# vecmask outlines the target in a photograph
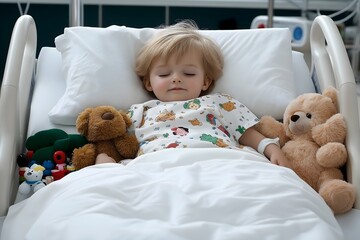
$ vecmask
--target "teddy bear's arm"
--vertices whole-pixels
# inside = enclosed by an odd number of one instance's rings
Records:
[[[94,144],[89,143],[80,148],[76,148],[73,150],[72,163],[74,166],[76,170],[95,164],[96,154],[96,148]]]
[[[314,140],[318,145],[322,146],[330,142],[335,142],[344,143],[346,135],[346,125],[345,121],[343,117],[340,113],[338,113],[329,118],[324,124],[322,124],[315,126],[312,130],[312,136]]]
[[[114,142],[117,149],[120,154],[125,158],[135,158],[137,154],[139,148],[139,144],[135,135],[131,134],[124,134],[124,135],[116,139],[115,140]]]
[[[280,146],[283,146],[289,139],[286,135],[285,131],[284,130],[283,124],[272,117],[270,116],[262,116],[258,124],[255,125],[255,129],[258,131],[263,135],[268,138],[274,138],[279,137],[280,141]]]

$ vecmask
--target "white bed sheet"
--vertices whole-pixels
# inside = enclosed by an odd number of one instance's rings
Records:
[[[344,239],[349,240],[358,240],[360,235],[360,227],[359,229],[360,223],[360,210],[356,209],[353,209],[345,214],[335,215],[337,216],[335,216],[339,224],[343,231],[344,235]]]
[[[1,239],[13,240],[28,239],[75,239],[148,239],[205,239],[209,240],[226,239],[343,239],[342,231],[331,211],[319,195],[305,183],[291,170],[271,164],[257,153],[223,149],[169,149],[140,156],[125,166],[118,164],[107,164],[92,166],[71,174],[59,181],[53,183],[38,191],[30,198],[12,206],[4,223]]]

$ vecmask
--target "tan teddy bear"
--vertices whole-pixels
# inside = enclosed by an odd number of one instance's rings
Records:
[[[355,201],[355,188],[349,183],[343,180],[343,175],[340,169],[347,161],[347,151],[344,144],[346,133],[346,125],[342,115],[338,113],[337,104],[337,92],[334,88],[328,87],[322,94],[314,93],[307,93],[299,96],[290,103],[285,110],[282,124],[269,116],[262,117],[256,126],[257,130],[267,137],[272,138],[279,137],[282,150],[287,158],[292,162],[293,170],[305,181],[322,196],[325,201],[335,214],[348,212],[351,209]]]
[[[76,128],[81,135],[85,136],[89,143],[79,148],[73,150],[72,162],[76,170],[78,170],[87,166],[95,164],[96,157],[100,153],[105,153],[117,162],[122,161],[120,160],[135,158],[139,148],[139,144],[135,136],[136,135],[131,135],[127,132],[127,128],[132,124],[131,119],[124,112],[116,110],[114,107],[108,106],[100,106],[92,108],[87,108],[81,113],[79,115],[76,122]]]

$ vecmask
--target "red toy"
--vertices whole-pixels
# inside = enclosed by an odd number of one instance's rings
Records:
[[[65,176],[68,173],[67,168],[66,160],[66,156],[65,152],[61,151],[56,151],[53,156],[53,159],[56,164],[55,169],[51,170],[54,180],[58,180]]]

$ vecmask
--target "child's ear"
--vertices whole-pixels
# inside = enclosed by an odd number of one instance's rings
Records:
[[[144,76],[143,82],[144,86],[147,91],[151,91],[152,92],[153,91],[149,78],[145,77]]]
[[[206,76],[204,80],[204,82],[202,90],[205,91],[208,89],[212,82],[213,81]]]

